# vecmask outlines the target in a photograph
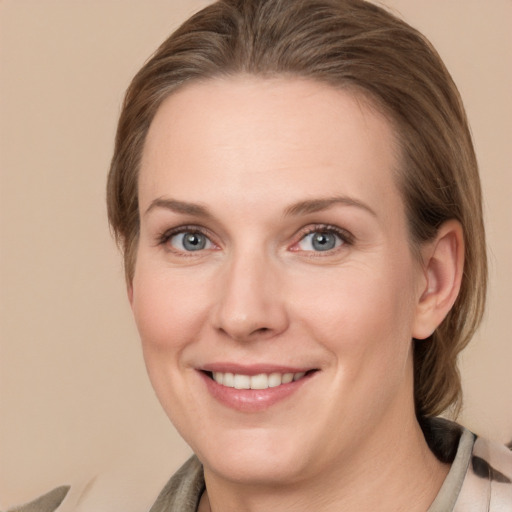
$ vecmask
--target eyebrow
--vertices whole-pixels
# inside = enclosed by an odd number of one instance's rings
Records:
[[[330,208],[339,204],[346,206],[356,207],[364,210],[371,214],[372,216],[377,217],[376,212],[366,204],[356,199],[345,196],[333,196],[335,197],[321,198],[301,201],[290,206],[285,210],[284,215],[287,216],[293,216],[304,215],[319,212]]]
[[[169,198],[164,198],[160,197],[152,201],[150,205],[145,212],[145,216],[152,210],[156,208],[163,208],[179,214],[184,214],[199,217],[209,218],[213,217],[208,208],[199,204],[181,201]]]
[[[376,217],[377,215],[374,210],[364,203],[356,199],[345,196],[335,196],[326,198],[318,198],[300,201],[287,207],[284,212],[284,217],[293,216],[305,215],[322,211],[339,204],[346,206],[356,207],[364,210]],[[173,199],[160,197],[152,201],[145,213],[146,215],[155,208],[163,208],[172,211],[176,213],[206,218],[213,218],[213,216],[207,207],[197,203],[186,202]]]

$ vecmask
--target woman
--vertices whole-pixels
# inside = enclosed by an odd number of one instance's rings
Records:
[[[463,511],[506,510],[512,506],[512,459],[506,449],[478,438],[460,426],[433,417],[460,404],[461,390],[455,361],[477,327],[484,307],[486,263],[478,172],[466,118],[458,92],[434,49],[414,29],[372,4],[351,0],[224,0],[204,9],[178,29],[136,76],[128,91],[120,120],[108,186],[109,219],[124,254],[128,290],[151,382],[166,413],[196,454],[169,482],[151,511],[368,510]]]

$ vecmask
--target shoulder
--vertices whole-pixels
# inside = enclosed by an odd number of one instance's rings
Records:
[[[69,486],[60,486],[31,502],[26,504],[9,509],[7,512],[55,512],[65,499],[69,492],[70,488]]]
[[[425,437],[431,449],[441,461],[451,465],[450,470],[435,500],[428,512],[512,512],[512,451],[504,445],[479,437],[460,425],[442,418],[425,418],[421,422]]]
[[[512,510],[512,451],[505,446],[477,436],[474,444],[465,479],[455,511],[476,511],[503,512]]]
[[[64,485],[57,487],[43,495],[33,500],[22,505],[18,505],[8,509],[6,512],[76,512],[82,504],[84,498],[87,498],[88,494],[96,479],[97,478],[91,478],[83,480],[81,478],[70,485]]]
[[[472,470],[478,475],[500,483],[507,483],[511,485],[512,490],[512,452],[508,447],[483,438],[477,437],[474,446],[472,460]]]
[[[99,474],[91,478],[71,479],[71,485],[63,485],[58,487],[30,502],[10,508],[6,512],[70,512],[85,511],[89,512],[122,510],[126,512],[140,510],[151,510],[151,512],[196,512],[197,505],[204,490],[203,468],[197,457],[193,456],[178,470],[161,491],[156,501],[153,487],[150,494],[148,486],[140,485],[140,479],[125,480],[123,476],[116,473]],[[133,481],[137,484],[133,487],[128,483]]]

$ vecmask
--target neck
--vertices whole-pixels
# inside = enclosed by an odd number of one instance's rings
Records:
[[[342,510],[372,511],[377,510],[384,512],[390,511],[425,512],[434,499],[450,467],[439,462],[429,449],[416,419],[412,415],[409,421],[398,423],[391,436],[388,429],[376,431],[358,450],[345,456],[319,474],[304,480],[278,485],[274,484],[254,486],[226,480],[205,467],[205,480],[207,489],[200,503],[199,512],[261,512],[269,510],[303,512],[314,510],[320,512],[332,512]]]

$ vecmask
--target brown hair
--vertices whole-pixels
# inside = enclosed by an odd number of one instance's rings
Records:
[[[485,301],[487,270],[480,184],[475,156],[465,113],[458,91],[436,51],[420,33],[383,9],[363,0],[220,0],[194,15],[166,40],[134,78],[126,94],[119,123],[107,189],[109,222],[124,254],[126,278],[131,283],[134,271],[139,228],[137,183],[138,169],[146,135],[154,115],[164,99],[178,88],[191,81],[244,73],[266,77],[285,75],[312,79],[340,87],[356,89],[372,99],[374,104],[385,112],[397,132],[402,152],[399,184],[405,202],[413,247],[433,238],[441,224],[448,219],[456,219],[462,224],[465,240],[465,265],[461,289],[454,307],[429,340],[415,341],[414,367],[415,375],[415,400],[418,417],[438,414],[450,406],[457,410],[461,400],[461,384],[456,362],[458,353],[466,346],[481,320]]]

